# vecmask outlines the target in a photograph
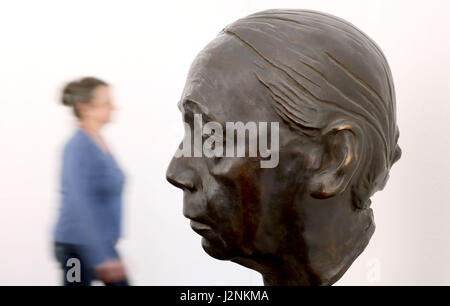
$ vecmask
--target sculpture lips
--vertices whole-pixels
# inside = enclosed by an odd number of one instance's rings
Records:
[[[194,220],[191,220],[190,223],[191,226],[194,231],[199,232],[205,231],[207,230],[211,230],[212,228],[208,225],[204,224]]]
[[[208,225],[195,220],[191,219],[190,224],[192,229],[198,234],[204,238],[208,240],[212,239],[212,240],[216,239],[216,234],[213,230],[211,226]]]

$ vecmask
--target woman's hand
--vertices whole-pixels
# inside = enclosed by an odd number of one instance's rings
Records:
[[[104,262],[95,268],[97,278],[105,283],[110,283],[115,282],[122,281],[126,279],[126,273],[124,265],[120,259],[109,259]]]

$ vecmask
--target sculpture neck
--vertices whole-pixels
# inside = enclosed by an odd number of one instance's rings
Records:
[[[272,254],[261,254],[247,258],[236,258],[232,261],[262,273],[264,285],[278,286],[283,285],[303,286],[312,285],[331,285],[341,278],[345,272],[366,247],[375,229],[372,211],[371,209],[354,211],[354,215],[344,223],[336,223],[330,222],[325,236],[315,230],[301,234],[293,233],[298,237],[296,241],[293,236],[285,237],[288,239],[280,243],[280,248]],[[345,231],[344,240],[341,235]],[[343,229],[344,225],[348,229]]]

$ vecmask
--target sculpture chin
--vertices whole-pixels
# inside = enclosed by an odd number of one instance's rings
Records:
[[[204,250],[207,254],[216,259],[221,260],[229,260],[233,257],[229,255],[229,253],[224,248],[224,247],[219,245],[219,243],[215,243],[210,241],[206,238],[202,237],[201,243]]]

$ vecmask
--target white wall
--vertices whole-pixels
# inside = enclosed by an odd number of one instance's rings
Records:
[[[450,1],[444,1],[202,1],[148,1],[3,1],[0,7],[0,284],[58,284],[60,275],[51,253],[51,233],[58,204],[58,176],[61,146],[73,130],[74,122],[69,109],[59,105],[59,92],[63,83],[79,76],[92,75],[103,78],[113,84],[116,103],[120,108],[105,134],[128,176],[125,198],[124,237],[120,247],[133,283],[143,285],[262,285],[259,274],[230,262],[222,262],[209,257],[201,248],[199,236],[192,231],[182,213],[182,192],[165,182],[166,167],[182,135],[182,123],[176,105],[181,93],[189,66],[197,53],[228,23],[254,12],[271,8],[304,8],[328,12],[350,21],[374,39],[381,47],[390,63],[396,86],[402,158],[393,168],[386,188],[372,198],[377,228],[369,246],[337,284],[341,285],[358,284],[450,284],[450,187],[450,122],[450,41]],[[371,273],[378,267],[380,273]]]

